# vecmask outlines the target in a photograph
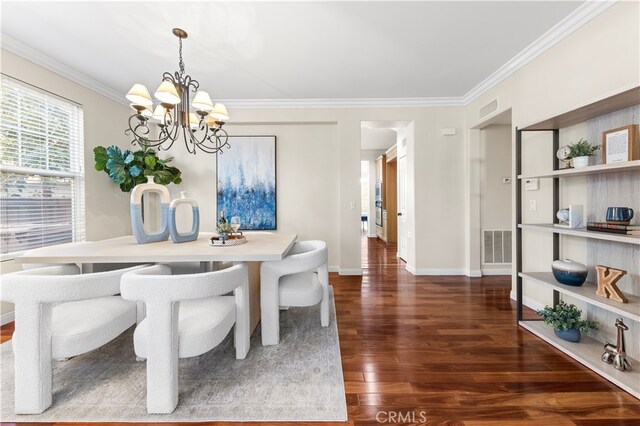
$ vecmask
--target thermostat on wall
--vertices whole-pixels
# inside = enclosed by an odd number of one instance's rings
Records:
[[[443,128],[442,131],[442,135],[447,136],[452,136],[456,135],[456,128]]]
[[[528,178],[530,179],[525,179],[524,183],[524,187],[525,191],[535,191],[539,190],[539,179],[537,178]]]

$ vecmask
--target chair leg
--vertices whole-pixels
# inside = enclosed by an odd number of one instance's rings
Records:
[[[144,302],[140,301],[136,301],[136,327],[140,325],[140,324],[144,319],[146,315],[146,311]],[[136,355],[136,361],[138,362],[142,362],[146,360],[147,359]]]
[[[234,328],[234,343],[236,351],[236,359],[245,359],[248,353],[250,346],[250,318],[249,295],[248,275],[246,275],[242,284],[242,285],[235,289],[234,292],[236,304],[236,322]]]
[[[25,304],[17,303],[15,311],[16,338],[12,341],[15,359],[15,414],[39,414],[45,411],[52,403],[52,306],[48,304]]]
[[[147,412],[151,414],[165,414],[174,412],[178,402],[178,325],[179,303],[155,305],[147,306],[147,313],[152,325],[147,350]]]
[[[261,296],[261,326],[262,342],[263,346],[272,345],[277,345],[279,342],[279,305],[278,288],[279,276],[265,271],[261,269],[261,287],[260,292]]]
[[[323,297],[321,301],[320,309],[321,317],[321,326],[326,328],[329,324],[330,317],[329,306],[329,292],[327,286],[323,286]]]

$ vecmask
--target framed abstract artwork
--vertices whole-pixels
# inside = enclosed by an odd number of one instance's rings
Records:
[[[228,221],[235,216],[240,217],[240,230],[277,230],[276,175],[276,136],[229,136],[230,148],[217,156],[217,222],[220,218],[220,211],[224,212],[225,217]]]

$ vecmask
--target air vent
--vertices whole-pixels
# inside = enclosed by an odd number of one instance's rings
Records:
[[[483,264],[507,264],[511,263],[512,234],[511,230],[483,230]]]
[[[479,109],[479,119],[482,119],[497,111],[498,109],[498,98],[495,98],[495,99],[483,106]]]

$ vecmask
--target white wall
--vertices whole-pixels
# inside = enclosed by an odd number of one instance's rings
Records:
[[[369,214],[367,224],[367,232],[369,237],[376,237],[375,212],[375,195],[376,173],[376,160],[379,156],[384,154],[386,150],[361,150],[361,161],[367,161],[369,166],[369,192],[370,196],[368,201],[369,203]]]
[[[94,168],[93,155],[93,147],[100,145],[104,146],[117,145],[124,148],[130,147],[129,140],[123,133],[130,113],[128,108],[71,81],[6,51],[1,50],[1,69],[3,73],[71,100],[82,105],[84,113],[85,151],[84,169],[85,173],[86,210],[86,235],[88,240],[95,240],[124,235],[131,233],[128,217],[129,194],[122,193],[104,172],[97,173]],[[22,268],[10,259],[1,263],[1,273],[8,273]],[[12,305],[2,301],[1,309],[3,314],[13,310]]]

